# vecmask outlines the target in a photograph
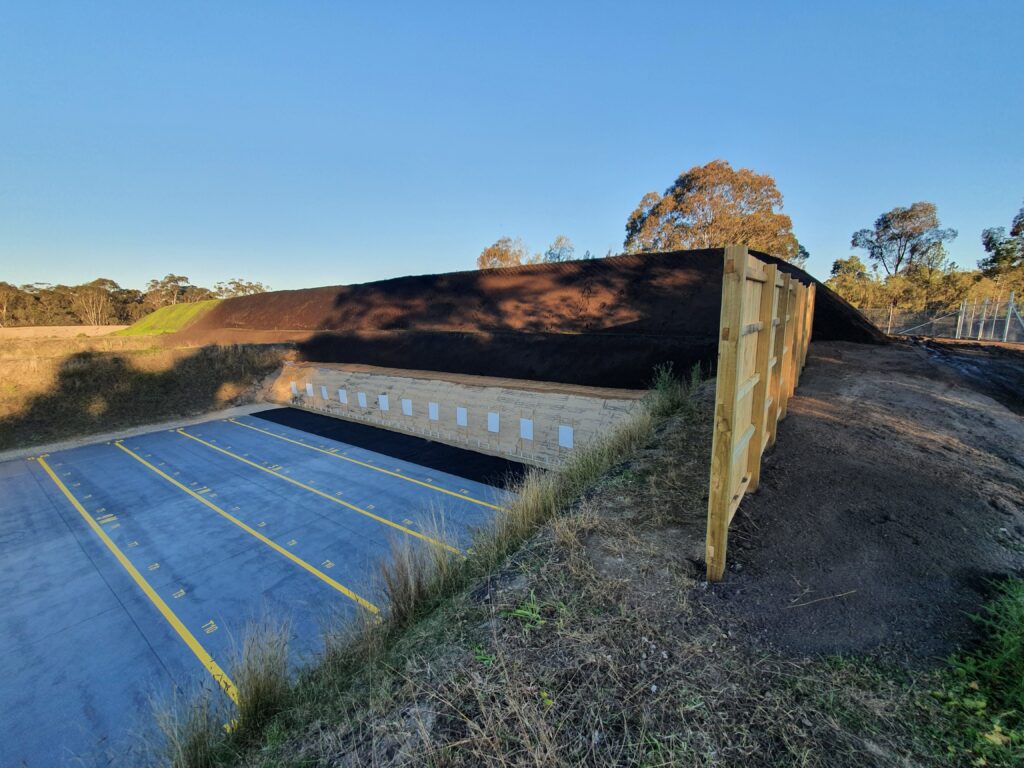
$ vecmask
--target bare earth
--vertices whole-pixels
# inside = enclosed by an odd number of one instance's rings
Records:
[[[10,327],[0,328],[0,340],[15,339],[64,338],[69,338],[83,336],[97,336],[110,334],[128,327],[124,325],[76,325],[74,326],[42,326]]]
[[[812,344],[807,367],[774,450],[766,456],[762,488],[743,502],[730,535],[730,567],[725,582],[711,589],[709,600],[735,624],[778,648],[802,654],[862,652],[913,664],[950,653],[957,643],[971,640],[974,628],[967,614],[976,610],[996,580],[1024,570],[1024,420],[985,392],[979,381],[987,364],[1006,368],[1007,356],[971,350],[975,370],[969,378],[923,347],[904,344],[878,347],[832,342]]]

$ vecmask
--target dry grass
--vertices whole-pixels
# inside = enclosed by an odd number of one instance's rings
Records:
[[[247,400],[260,380],[281,363],[283,347],[246,345],[176,349],[150,348],[148,340],[128,339],[86,339],[77,345],[68,340],[40,349],[37,354],[12,351],[9,344],[0,345],[0,356],[12,355],[3,361],[4,379],[0,386],[0,450],[17,448],[183,416],[191,416]],[[99,351],[92,347],[114,343],[117,351]]]

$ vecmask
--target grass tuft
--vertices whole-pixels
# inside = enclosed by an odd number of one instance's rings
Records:
[[[239,656],[233,667],[232,675],[238,700],[236,721],[231,731],[232,738],[239,743],[244,744],[256,741],[273,718],[288,706],[291,690],[288,668],[288,645],[289,631],[287,627],[266,622],[252,625],[246,633]]]
[[[154,705],[156,725],[162,740],[162,747],[156,750],[155,764],[175,768],[209,768],[223,763],[218,759],[223,751],[225,712],[215,702],[214,696],[208,689],[204,689],[196,696],[186,703],[176,698],[169,705]]]
[[[951,671],[943,677],[936,695],[952,719],[952,725],[943,735],[949,756],[954,759],[970,758],[972,765],[1013,766],[1024,765],[1024,579],[1011,579],[998,585],[996,595],[975,618],[984,631],[986,640],[973,652],[957,655],[951,660]]]

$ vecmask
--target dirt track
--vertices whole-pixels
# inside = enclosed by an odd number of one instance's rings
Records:
[[[946,654],[975,633],[967,613],[977,610],[992,581],[1024,570],[1024,421],[919,347],[904,344],[881,347],[838,343],[812,344],[808,365],[774,450],[766,456],[762,488],[742,503],[730,539],[730,567],[725,582],[713,588],[710,599],[745,634],[797,653],[867,653],[915,663]]]

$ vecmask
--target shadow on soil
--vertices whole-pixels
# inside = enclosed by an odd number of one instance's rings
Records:
[[[246,346],[223,347],[211,346],[190,350],[171,350],[148,357],[96,352],[78,352],[58,362],[53,383],[46,392],[29,398],[21,409],[0,419],[0,450],[23,447],[171,418],[194,415],[236,403],[264,377],[280,364],[283,348]],[[150,371],[138,366],[149,362],[155,369]],[[159,358],[164,355],[169,358],[165,367]]]

